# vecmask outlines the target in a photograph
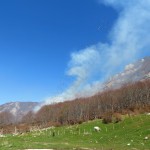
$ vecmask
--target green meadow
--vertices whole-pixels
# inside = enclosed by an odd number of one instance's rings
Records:
[[[5,135],[4,137],[0,137],[0,150],[12,150],[35,149],[43,149],[66,150],[93,150],[146,150],[150,150],[150,115],[141,114],[143,115],[131,116],[124,116],[121,122],[117,123],[103,124],[101,120],[96,120],[83,123],[78,125],[58,127],[53,127],[41,130],[33,131],[29,133],[25,133],[20,135]],[[97,126],[101,128],[101,131],[98,132],[94,131],[94,126]]]

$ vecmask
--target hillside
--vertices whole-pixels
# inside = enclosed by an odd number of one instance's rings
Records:
[[[106,90],[114,89],[119,88],[125,84],[132,83],[139,81],[145,80],[150,78],[150,57],[146,57],[142,59],[135,62],[135,63],[127,65],[124,70],[124,71],[119,73],[115,75],[107,81],[101,86],[104,88],[99,88],[98,86],[98,89],[102,89],[101,93],[102,92]],[[20,120],[22,116],[23,116],[26,114],[38,105],[40,103],[32,102],[10,102],[12,103],[3,104],[5,105],[0,105],[0,112],[5,111],[7,111],[14,115],[17,119],[18,120]]]
[[[30,111],[39,103],[23,103],[17,102],[5,104],[0,107],[0,111],[8,111],[19,119],[23,116],[22,121],[17,124],[13,124],[8,120],[11,118],[10,114],[4,113],[0,113],[0,149],[6,150],[7,149],[13,149],[46,148],[57,150],[70,149],[78,150],[82,149],[93,150],[91,149],[100,150],[98,149],[107,150],[129,150],[127,149],[136,150],[149,150],[150,144],[150,128],[149,124],[150,120],[150,81],[149,76],[150,56],[134,64],[131,64],[126,67],[125,71],[117,75],[111,81],[106,83],[108,85],[105,91],[97,93],[96,95],[90,97],[80,98],[70,101],[61,102],[43,106],[39,111],[35,112]],[[93,128],[97,126],[101,128],[101,132],[95,132]],[[128,82],[130,78],[130,85]]]
[[[149,126],[150,119],[150,115],[146,114],[141,115],[133,116],[122,116],[123,121],[115,124],[114,123],[108,124],[102,124],[101,120],[97,120],[85,122],[86,123],[78,124],[73,126],[53,127],[41,130],[37,128],[30,133],[21,134],[15,135],[7,135],[0,138],[0,149],[6,150],[11,149],[11,150],[22,149],[36,149],[40,148],[44,149],[65,150],[122,150],[150,150],[150,124]],[[95,132],[93,128],[98,125],[102,130],[99,132]]]
[[[29,113],[25,116],[23,118],[23,122],[29,124],[39,124],[44,127],[54,125],[64,125],[71,124],[71,125],[90,120],[93,120],[97,118],[102,118],[108,120],[108,122],[111,122],[112,115],[117,112],[117,113],[122,114],[129,114],[135,112],[143,113],[144,112],[149,112],[150,110],[150,80],[148,79],[146,80],[140,81],[133,84],[124,85],[124,86],[118,89],[110,90],[100,93],[91,97],[81,98],[76,99],[72,101],[67,101],[43,106],[38,112],[34,113]]]
[[[142,59],[135,62],[131,64],[129,64],[125,67],[124,71],[121,72],[117,74],[112,77],[107,81],[105,82],[103,86],[104,86],[104,89],[117,88],[118,88],[125,84],[132,83],[146,79],[150,78],[150,57],[146,57]]]
[[[23,116],[28,113],[28,112],[34,110],[32,109],[40,103],[34,102],[11,102],[9,103],[5,103],[7,104],[0,105],[0,112],[4,112],[5,111],[9,112],[15,117],[17,121],[21,119],[22,117]]]

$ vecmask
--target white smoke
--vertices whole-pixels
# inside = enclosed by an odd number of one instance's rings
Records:
[[[101,90],[101,82],[114,73],[115,73],[120,66],[124,66],[130,62],[137,58],[143,53],[147,53],[150,46],[150,0],[100,0],[99,2],[113,7],[118,10],[119,15],[118,19],[115,24],[110,34],[110,38],[111,44],[105,43],[99,43],[95,45],[90,46],[82,50],[75,52],[71,54],[71,59],[69,63],[69,68],[67,72],[68,76],[75,76],[76,79],[70,88],[65,91],[61,94],[55,97],[51,97],[46,100],[44,104],[48,104],[52,102],[57,102],[67,100],[71,100],[77,97],[82,96],[88,96],[94,94],[100,90]],[[94,81],[94,76],[99,76],[98,81]]]

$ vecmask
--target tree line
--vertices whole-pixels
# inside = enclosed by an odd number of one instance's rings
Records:
[[[150,112],[150,80],[143,80],[145,81],[136,82],[138,83],[127,84],[118,89],[114,89],[105,91],[101,93],[97,93],[96,95],[90,97],[80,98],[76,99],[72,101],[67,101],[43,106],[39,111],[35,113],[30,111],[23,117],[21,122],[20,123],[20,124],[33,125],[40,125],[44,127],[55,125],[56,126],[80,123],[90,120],[97,119],[103,119],[104,123],[108,123],[112,121],[112,118],[115,113],[116,119],[116,123],[120,119],[117,114],[129,114],[137,112],[138,113]],[[14,124],[14,120],[12,114],[11,114],[7,112],[1,112],[0,115],[0,126],[11,125],[9,124]]]
[[[97,93],[97,94],[91,97],[81,98],[76,99],[72,101],[67,101],[54,104],[48,105],[43,106],[37,113],[30,112],[25,116],[23,117],[22,121],[25,123],[33,124],[52,125],[61,125],[72,124],[81,123],[85,121],[92,120],[98,118],[102,118],[111,116],[118,113],[123,114],[132,113],[130,112],[135,112],[135,111],[140,113],[148,111],[150,111],[150,80],[144,80],[146,81],[141,81],[136,83],[125,85],[119,89],[112,90],[108,90],[101,93]]]

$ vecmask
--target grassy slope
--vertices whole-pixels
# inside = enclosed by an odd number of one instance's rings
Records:
[[[86,149],[84,148],[103,150],[108,150],[112,149],[117,150],[150,150],[150,116],[146,115],[137,115],[139,116],[129,117],[125,117],[123,121],[119,123],[115,124],[108,124],[106,125],[101,123],[101,120],[96,120],[87,122],[80,125],[69,126],[65,127],[60,127],[43,131],[34,132],[23,135],[11,136],[13,135],[7,135],[7,137],[1,138],[0,139],[0,150],[13,150],[31,148],[43,148],[65,149]],[[100,132],[94,132],[93,129],[94,126],[98,126],[102,129],[101,130]],[[144,140],[144,139],[147,135],[149,138],[148,140]],[[55,135],[53,138],[52,134],[54,130],[55,131]]]

